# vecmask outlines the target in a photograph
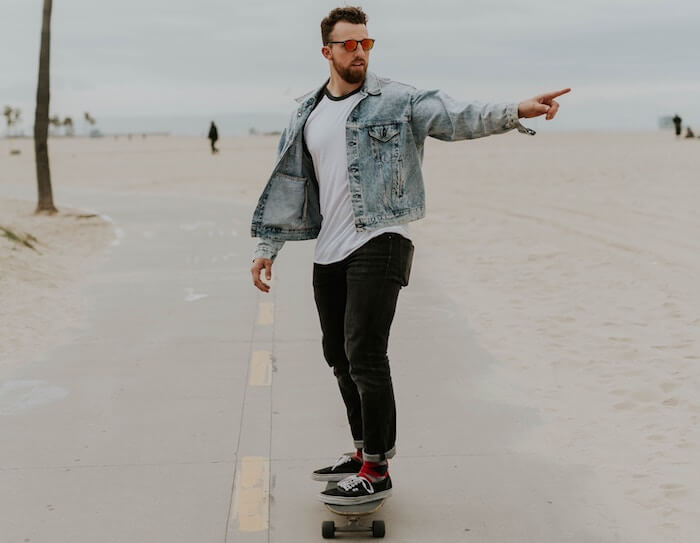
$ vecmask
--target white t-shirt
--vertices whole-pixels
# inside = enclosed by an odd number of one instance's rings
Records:
[[[406,225],[391,226],[363,232],[356,232],[349,188],[345,126],[350,113],[361,98],[358,90],[343,97],[334,98],[327,91],[321,101],[310,115],[304,127],[304,138],[312,158],[320,193],[320,206],[323,219],[315,250],[314,262],[320,264],[328,264],[340,261],[371,239],[386,232],[398,233],[410,240],[410,235]]]

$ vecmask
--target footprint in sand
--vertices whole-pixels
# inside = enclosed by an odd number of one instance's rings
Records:
[[[617,389],[610,391],[611,396],[612,395],[619,396],[625,396],[629,391],[626,389]]]
[[[684,485],[668,483],[666,484],[660,485],[660,487],[664,492],[664,496],[671,499],[676,498],[685,497],[688,493],[688,489]]]
[[[680,383],[670,382],[664,382],[666,383],[662,383],[659,387],[663,392],[668,393],[677,388],[680,386]]]

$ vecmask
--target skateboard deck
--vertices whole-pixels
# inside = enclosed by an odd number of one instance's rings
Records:
[[[385,522],[380,520],[374,520],[370,525],[363,525],[360,520],[367,515],[377,512],[384,504],[387,497],[359,504],[353,504],[343,505],[323,503],[329,511],[345,518],[347,523],[343,526],[336,526],[334,521],[324,521],[322,524],[322,536],[327,539],[334,538],[336,533],[357,533],[357,532],[370,534],[374,537],[381,538],[385,535]],[[332,482],[328,482],[326,486],[326,490],[332,489],[336,487],[338,483]]]

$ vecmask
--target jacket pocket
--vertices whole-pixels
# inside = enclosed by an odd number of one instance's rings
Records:
[[[394,124],[390,124],[388,125],[383,125],[371,126],[368,130],[369,136],[378,141],[384,143],[389,142],[393,138],[399,134],[399,129],[398,125]]]
[[[303,221],[306,208],[307,190],[307,178],[278,173],[270,179],[270,185],[263,213],[263,222],[264,226],[285,227],[291,227],[300,226]]]

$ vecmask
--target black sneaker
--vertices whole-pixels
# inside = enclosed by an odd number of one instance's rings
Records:
[[[352,505],[375,501],[391,496],[392,490],[392,484],[389,474],[381,481],[371,482],[367,479],[356,475],[352,475],[339,482],[336,487],[322,492],[319,497],[322,502],[330,504],[341,505]]]
[[[318,481],[333,482],[337,482],[351,475],[357,474],[360,470],[362,466],[362,461],[357,459],[350,453],[340,457],[334,465],[316,470],[312,473],[312,479]]]

